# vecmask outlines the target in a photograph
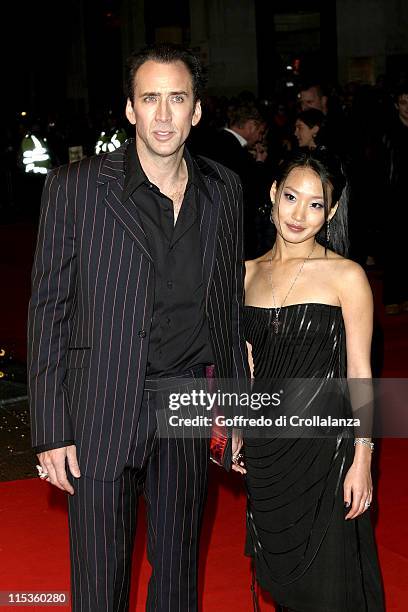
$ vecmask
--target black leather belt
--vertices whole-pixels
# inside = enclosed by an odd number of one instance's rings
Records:
[[[206,378],[206,365],[197,365],[182,372],[168,376],[162,376],[158,377],[154,376],[146,376],[144,388],[147,391],[158,391],[180,386],[181,381],[184,379],[201,379]]]

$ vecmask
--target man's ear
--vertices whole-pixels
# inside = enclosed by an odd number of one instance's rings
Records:
[[[328,221],[332,221],[331,220],[334,216],[335,215],[339,205],[339,202],[336,202],[336,203],[331,209],[328,215]]]
[[[270,197],[272,204],[275,204],[277,191],[277,184],[276,180],[275,180],[272,185],[270,191]]]
[[[136,120],[131,99],[127,98],[125,113],[128,120],[132,125],[136,125]]]
[[[192,118],[192,126],[196,126],[199,122],[201,118],[202,114],[201,101],[197,100],[195,104],[194,110]]]

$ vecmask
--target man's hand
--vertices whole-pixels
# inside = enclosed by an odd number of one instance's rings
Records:
[[[259,162],[265,162],[268,156],[268,152],[266,146],[261,142],[257,143],[254,148],[254,156],[256,161]]]
[[[241,456],[241,451],[243,444],[243,440],[242,433],[239,429],[234,429],[232,433],[232,470],[233,470],[242,474],[246,474],[246,469],[245,469],[243,460]]]
[[[65,467],[67,458],[69,469],[72,475],[77,478],[81,476],[78,464],[75,445],[71,445],[69,446],[63,447],[43,452],[38,454],[38,459],[41,466],[46,473],[48,473],[47,481],[64,491],[65,491],[72,495],[74,494],[74,490],[68,480]]]

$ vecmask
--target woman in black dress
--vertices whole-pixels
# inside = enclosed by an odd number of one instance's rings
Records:
[[[344,257],[347,247],[347,184],[340,161],[325,150],[299,152],[281,164],[278,176],[271,189],[272,219],[277,231],[276,241],[272,249],[262,257],[246,262],[245,303],[245,330],[254,385],[259,381],[284,380],[298,381],[290,408],[291,415],[303,409],[311,392],[298,380],[336,381],[371,378],[370,357],[373,307],[372,294],[364,271],[354,262]],[[371,458],[373,446],[370,438],[356,437],[353,430],[340,427],[334,435],[309,436],[303,429],[299,437],[272,435],[256,437],[247,433],[244,442],[244,450],[248,499],[248,527],[247,552],[253,557],[257,580],[283,609],[299,612],[381,612],[384,608],[379,568],[369,513],[372,497]]]

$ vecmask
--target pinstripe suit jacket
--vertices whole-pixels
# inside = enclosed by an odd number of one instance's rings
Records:
[[[38,239],[32,276],[32,294],[29,307],[28,363],[33,447],[65,440],[75,440],[80,468],[83,474],[102,480],[114,480],[123,470],[138,420],[143,391],[154,295],[154,267],[145,235],[138,218],[137,203],[132,197],[122,203],[126,143],[117,151],[59,168],[49,173],[44,187]],[[247,378],[247,360],[241,318],[243,291],[242,234],[242,189],[237,176],[219,164],[199,157],[194,163],[203,180],[203,189],[197,189],[203,274],[206,291],[206,305],[217,376]]]

